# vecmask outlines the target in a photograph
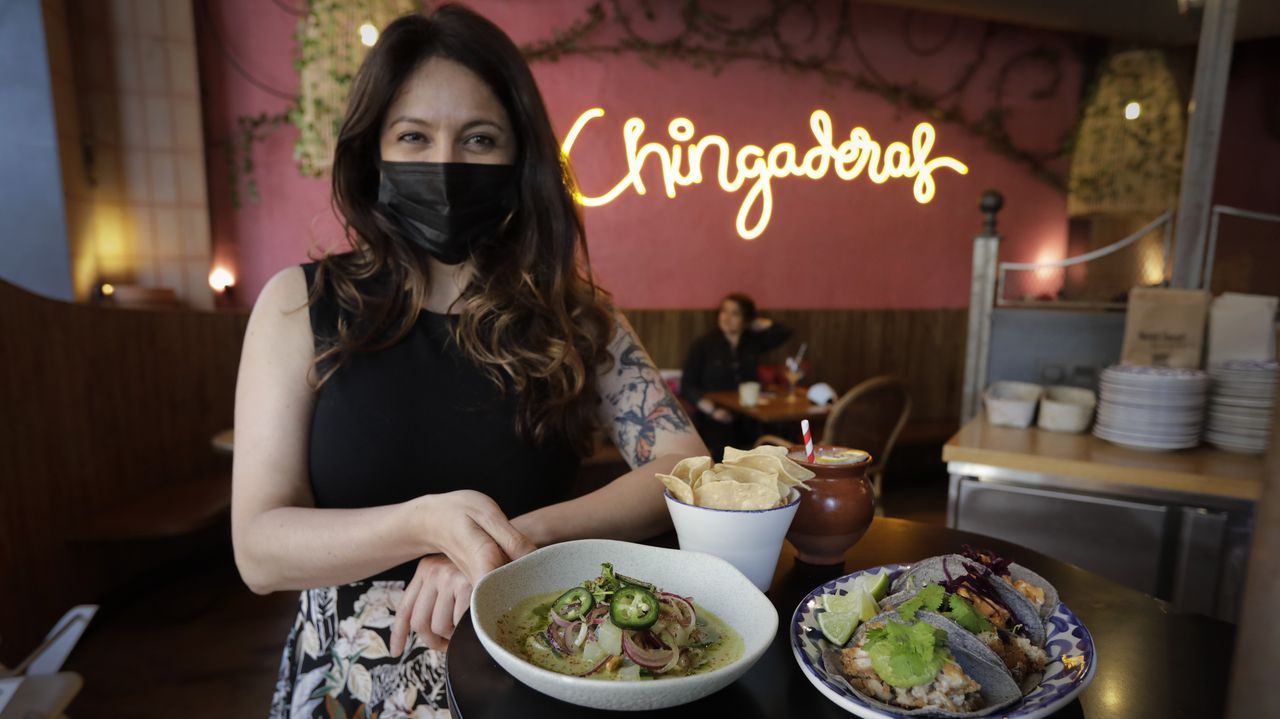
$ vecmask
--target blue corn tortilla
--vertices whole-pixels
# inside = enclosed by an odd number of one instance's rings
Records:
[[[942,621],[938,623],[927,617],[928,612],[919,612],[918,618],[944,631],[947,636],[947,645],[956,662],[968,676],[979,683],[983,706],[971,712],[958,712],[935,708],[907,709],[883,702],[862,692],[844,678],[840,649],[823,651],[822,660],[827,672],[863,701],[879,710],[902,716],[977,717],[989,715],[1020,700],[1022,692],[998,657],[977,638],[946,618],[932,615]],[[863,623],[846,646],[855,647],[862,643],[868,630],[889,621],[905,623],[896,612],[889,610]]]
[[[891,589],[893,594],[885,599],[883,606],[897,606],[925,585],[931,583],[945,585],[949,577],[953,579],[959,576],[968,575],[988,586],[1009,610],[1015,622],[1022,625],[1029,640],[1038,647],[1044,647],[1046,635],[1042,615],[1031,601],[983,565],[960,555],[953,554],[928,558],[917,563],[893,582]],[[1046,606],[1049,595],[1046,591]]]

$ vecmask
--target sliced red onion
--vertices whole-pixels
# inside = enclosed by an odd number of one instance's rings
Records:
[[[572,622],[564,618],[553,608],[549,612],[549,616],[552,622],[561,628],[568,627]]]
[[[595,625],[604,621],[609,616],[609,606],[606,604],[599,604],[587,615],[586,619],[590,624]]]
[[[680,650],[677,649],[672,651],[672,656],[669,662],[661,668],[657,670],[657,673],[665,673],[673,669],[678,665],[681,653]]]
[[[663,592],[659,594],[660,598],[669,601],[678,611],[680,615],[680,621],[683,626],[690,628],[696,623],[696,613],[692,603],[684,598],[677,595]]]
[[[671,649],[646,649],[639,646],[634,637],[634,632],[627,631],[623,633],[622,643],[624,652],[630,659],[640,666],[650,669],[660,669],[672,661],[672,655],[679,653]]]
[[[568,654],[572,653],[562,644],[559,628],[548,625],[546,632],[546,637],[550,645],[562,654]]]

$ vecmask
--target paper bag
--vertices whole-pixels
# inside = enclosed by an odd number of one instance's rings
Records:
[[[1209,294],[1201,290],[1154,288],[1134,288],[1129,295],[1121,362],[1127,364],[1180,368],[1200,368],[1203,354]]]

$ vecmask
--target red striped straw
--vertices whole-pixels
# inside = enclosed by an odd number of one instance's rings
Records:
[[[801,424],[807,458],[810,463],[815,463],[814,447],[811,434],[809,421],[806,419],[802,419]]]

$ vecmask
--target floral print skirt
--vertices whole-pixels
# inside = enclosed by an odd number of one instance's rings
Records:
[[[270,719],[438,719],[448,718],[445,682],[445,653],[429,650],[415,634],[402,657],[389,655],[390,628],[406,583],[402,581],[364,581],[346,585],[307,590],[300,593],[298,614],[286,641],[270,713]]]

